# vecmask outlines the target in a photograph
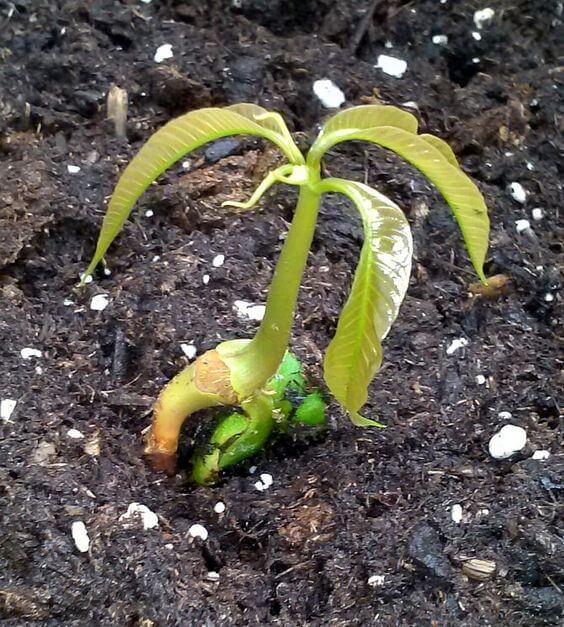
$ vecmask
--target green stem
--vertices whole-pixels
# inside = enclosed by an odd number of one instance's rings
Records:
[[[221,343],[213,350],[206,353],[176,376],[163,390],[156,405],[151,431],[145,452],[154,458],[158,465],[173,466],[181,426],[188,415],[202,408],[223,405],[244,404],[250,401],[276,372],[282,361],[288,345],[299,288],[313,237],[320,201],[319,180],[318,171],[302,166],[296,166],[299,170],[294,177],[288,177],[287,182],[300,185],[300,190],[297,207],[277,264],[267,299],[265,314],[256,336],[251,340],[234,340]],[[247,435],[250,442],[267,439],[272,420],[257,414],[256,420],[263,423],[263,431],[252,428]],[[208,458],[202,469],[220,462],[217,452]]]
[[[231,346],[231,351],[220,350],[222,358],[229,366],[231,359],[234,366],[231,370],[233,387],[238,394],[244,397],[263,387],[269,378],[273,376],[281,362],[288,345],[299,288],[313,237],[320,201],[320,194],[317,188],[318,178],[301,186],[296,210],[276,267],[267,298],[265,315],[258,331],[252,341],[244,344],[235,341]]]
[[[277,264],[268,294],[265,315],[251,346],[262,355],[269,354],[274,365],[268,379],[275,372],[282,359],[288,345],[299,289],[312,241],[318,213],[320,195],[307,186],[302,186],[300,190],[297,208]]]

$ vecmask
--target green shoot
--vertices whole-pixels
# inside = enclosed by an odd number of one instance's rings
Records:
[[[276,373],[269,381],[259,397],[253,397],[251,401],[241,406],[245,413],[233,412],[221,418],[210,438],[205,451],[195,453],[192,459],[192,478],[196,483],[205,484],[213,483],[221,470],[249,457],[261,449],[273,430],[282,432],[292,425],[299,423],[312,426],[323,426],[325,421],[325,403],[320,394],[316,392],[308,394],[300,362],[293,354],[286,352]]]
[[[300,187],[297,206],[268,293],[265,315],[254,338],[225,341],[195,360],[167,384],[157,400],[145,452],[157,467],[174,470],[179,433],[186,418],[201,409],[220,406],[240,408],[221,417],[204,450],[194,454],[192,479],[204,485],[216,480],[220,471],[260,451],[274,430],[284,430],[293,424],[319,425],[324,423],[324,401],[318,393],[307,394],[299,362],[287,352],[300,284],[314,232],[323,193],[342,193],[356,206],[363,221],[365,240],[350,294],[324,359],[324,377],[329,389],[350,416],[354,424],[361,426],[382,426],[378,422],[359,413],[367,398],[369,385],[382,363],[382,342],[396,318],[408,286],[413,250],[409,225],[401,210],[391,200],[364,184],[341,179],[321,179],[321,159],[332,146],[347,140],[366,140],[393,151],[420,170],[438,188],[454,213],[479,280],[486,283],[483,267],[488,245],[489,223],[485,201],[475,184],[463,173],[450,146],[435,136],[417,133],[417,120],[413,115],[391,106],[366,105],[341,111],[327,121],[305,159],[297,148],[281,116],[250,103],[228,107],[203,109],[186,114],[166,124],[151,137],[121,175],[107,210],[93,258],[82,281],[100,264],[140,195],[158,176],[187,153],[217,138],[240,133],[256,135],[274,142],[289,162],[268,174],[247,203],[223,203],[245,209],[253,208],[272,185],[282,183]]]

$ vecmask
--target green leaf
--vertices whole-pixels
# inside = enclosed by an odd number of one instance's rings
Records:
[[[119,232],[137,200],[150,184],[156,180],[163,172],[189,152],[207,143],[225,136],[240,134],[248,134],[263,137],[275,143],[289,159],[291,163],[302,164],[303,158],[281,118],[278,114],[271,114],[257,105],[237,105],[229,108],[206,108],[187,113],[167,123],[153,134],[129,164],[121,176],[115,188],[105,215],[93,258],[83,276],[83,282],[94,270]],[[258,115],[260,120],[252,119]]]
[[[441,139],[433,135],[429,134],[422,134],[418,136],[428,142],[432,146],[437,149],[448,162],[455,167],[460,169],[460,166],[456,157],[454,153],[448,143]]]
[[[477,187],[460,168],[454,154],[446,142],[430,135],[416,135],[411,131],[397,125],[379,126],[335,130],[331,132],[322,131],[314,146],[318,152],[324,152],[336,144],[348,140],[359,140],[370,141],[395,152],[417,168],[435,184],[451,208],[460,227],[470,259],[480,279],[485,283],[486,279],[483,268],[488,246],[489,222],[487,207],[482,195]]]
[[[245,117],[255,123],[260,125],[265,129],[280,135],[291,138],[290,133],[281,115],[276,112],[269,111],[258,105],[251,103],[239,103],[223,108],[226,110],[234,112]],[[301,154],[296,146],[297,151],[301,158]],[[289,156],[289,159],[292,163],[293,161]]]
[[[362,217],[365,238],[350,294],[341,314],[335,335],[327,350],[324,362],[324,378],[331,392],[348,412],[353,423],[359,426],[383,426],[375,421],[365,418],[358,413],[367,398],[367,388],[380,366],[382,359],[381,341],[385,338],[397,315],[408,286],[413,250],[411,231],[402,210],[380,193],[363,184],[339,179],[326,179],[321,185],[322,191],[337,191],[349,197],[357,207]]]
[[[417,118],[410,113],[393,106],[381,105],[362,105],[340,111],[331,117],[324,125],[319,137],[316,142],[322,142],[323,138],[337,131],[342,131],[357,130],[382,126],[389,126],[401,128],[408,132],[417,133],[418,127],[418,123]]]
[[[326,121],[308,154],[307,163],[317,168],[324,153],[337,142],[347,139],[350,133],[381,126],[400,128],[407,132],[415,134],[418,128],[417,118],[411,114],[394,106],[378,105],[361,105],[338,112]]]

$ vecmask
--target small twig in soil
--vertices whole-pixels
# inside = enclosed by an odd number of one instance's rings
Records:
[[[545,575],[550,584],[561,594],[563,594],[564,592],[557,584],[549,575]]]
[[[360,21],[354,34],[350,41],[349,50],[351,54],[355,54],[366,32],[374,14],[374,12],[378,3],[378,0],[373,0]]]
[[[274,577],[275,581],[294,571],[300,569],[313,563],[313,561],[311,560],[307,560],[305,561],[292,566],[278,574]]]

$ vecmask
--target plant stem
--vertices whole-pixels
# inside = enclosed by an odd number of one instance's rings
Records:
[[[153,466],[169,471],[174,469],[180,431],[187,416],[202,409],[234,403],[236,399],[224,385],[225,379],[225,366],[218,357],[216,351],[212,350],[205,353],[175,376],[162,390],[154,407],[153,420],[144,453],[152,458]]]
[[[254,339],[239,350],[234,350],[231,356],[222,354],[227,364],[232,356],[238,367],[231,369],[234,388],[238,394],[245,396],[264,386],[268,379],[273,376],[281,362],[288,345],[299,288],[313,237],[320,201],[320,194],[316,187],[317,179],[301,186],[296,211],[281,252],[268,293],[265,315]]]
[[[320,195],[307,186],[301,186],[297,208],[278,261],[267,297],[265,316],[252,343],[262,355],[268,353],[276,364],[271,374],[278,368],[288,345],[299,289],[313,237],[319,207]]]
[[[154,465],[168,469],[173,468],[180,430],[187,416],[206,407],[238,404],[244,408],[248,406],[252,424],[240,445],[247,446],[246,441],[263,443],[272,428],[272,400],[268,397],[270,412],[258,412],[255,417],[251,411],[256,405],[257,393],[277,371],[283,359],[288,345],[300,283],[313,237],[320,202],[319,179],[314,169],[314,174],[300,189],[297,207],[277,264],[267,298],[265,315],[257,333],[252,340],[235,340],[222,343],[182,371],[163,389],[155,407],[152,426],[145,452],[152,457]],[[235,445],[232,453],[226,452],[226,460],[240,450]],[[212,464],[221,462],[217,455],[207,460]]]

